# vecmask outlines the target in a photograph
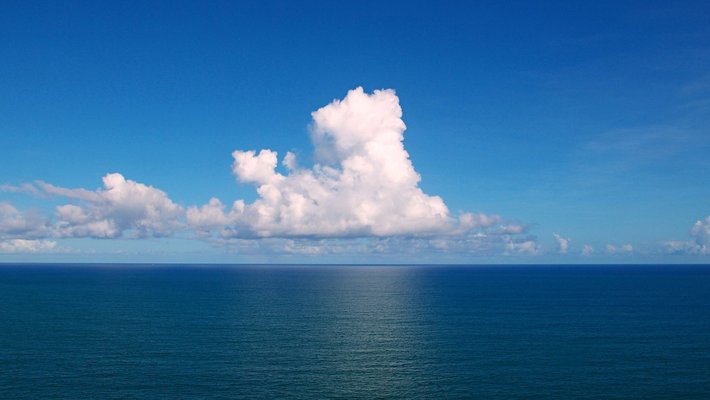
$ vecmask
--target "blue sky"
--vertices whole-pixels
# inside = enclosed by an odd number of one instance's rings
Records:
[[[6,2],[0,18],[0,186],[0,261],[298,262],[709,262],[710,238],[710,8],[705,2],[549,2],[545,4],[486,2],[360,2],[351,5],[331,2],[147,2],[84,3]],[[448,210],[445,221],[433,222],[426,213],[380,209],[367,216],[320,206],[298,220],[274,219],[268,227],[248,215],[228,217],[234,201],[242,198],[247,206],[261,198],[256,189],[260,184],[233,170],[234,150],[255,150],[254,163],[263,148],[277,152],[279,164],[288,151],[296,155],[300,169],[319,176],[315,165],[328,165],[313,149],[312,132],[319,127],[310,114],[362,86],[363,112],[395,98],[407,127],[402,144],[421,182],[404,187],[382,182],[351,188],[351,199],[375,200],[376,206],[420,198],[426,203],[438,195]],[[130,185],[130,204],[107,200],[102,177],[119,172]],[[223,212],[207,226],[188,219],[188,209],[199,210],[213,198],[219,199]],[[356,217],[359,223],[340,230],[304,229],[302,224],[315,220],[334,226]],[[300,183],[280,164],[276,171],[287,179],[277,189],[291,194]],[[341,140],[350,128],[337,125],[329,140]],[[346,175],[340,162],[361,150],[356,149],[329,163]],[[495,216],[470,225],[462,215]],[[89,197],[56,188],[91,190]],[[150,200],[166,206],[153,215]],[[36,181],[50,183],[54,189],[37,186]],[[97,231],[98,222],[114,229]],[[146,187],[165,194],[159,199]],[[346,200],[330,196],[333,205]]]

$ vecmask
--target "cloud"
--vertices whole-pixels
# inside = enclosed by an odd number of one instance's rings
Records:
[[[10,240],[0,241],[0,252],[7,253],[31,253],[46,252],[54,250],[58,244],[54,241],[48,240],[16,239],[12,239]]]
[[[371,95],[358,88],[348,92],[344,99],[336,100],[312,113],[311,137],[314,147],[314,164],[308,167],[300,166],[294,154],[289,152],[280,160],[277,152],[270,149],[233,151],[232,172],[238,182],[255,186],[258,197],[251,204],[239,199],[227,205],[214,196],[207,204],[184,208],[172,201],[164,191],[126,178],[117,172],[103,176],[103,187],[98,189],[66,188],[41,181],[30,184],[0,187],[2,191],[29,193],[41,197],[60,197],[70,201],[56,207],[53,218],[35,219],[8,207],[0,221],[0,232],[17,232],[16,236],[0,235],[0,239],[19,239],[40,226],[45,231],[30,238],[137,238],[170,236],[180,232],[190,232],[214,245],[229,249],[255,251],[266,249],[277,253],[304,254],[379,252],[451,252],[469,254],[539,254],[540,249],[534,236],[526,235],[528,227],[497,215],[463,212],[453,216],[441,197],[425,193],[419,186],[420,179],[403,144],[405,128],[398,98],[393,90],[376,90]]]
[[[563,254],[567,254],[570,244],[570,240],[569,238],[565,238],[556,233],[552,233],[554,238],[557,243],[558,249],[558,253]]]
[[[693,240],[687,241],[668,241],[663,243],[667,253],[674,254],[683,254],[706,255],[710,254],[710,215],[703,220],[699,220],[690,228],[690,234],[693,238]]]
[[[593,140],[586,144],[585,162],[595,169],[601,168],[603,172],[629,172],[650,166],[668,163],[676,160],[693,161],[693,157],[688,157],[690,152],[694,152],[701,148],[707,148],[707,144],[705,132],[676,126],[645,126],[633,128],[612,130],[599,135]]]
[[[505,225],[501,217],[466,213],[454,219],[441,197],[425,194],[418,185],[421,178],[414,168],[403,143],[404,124],[398,98],[393,90],[377,90],[369,94],[358,88],[350,91],[343,100],[336,100],[313,113],[312,138],[317,163],[311,168],[299,168],[294,155],[288,152],[282,163],[289,171],[286,175],[277,171],[278,153],[269,149],[234,151],[232,171],[239,182],[254,184],[259,196],[252,204],[236,201],[228,211],[219,199],[211,199],[209,203],[200,207],[192,206],[187,211],[187,224],[201,231],[218,230],[226,237],[338,238],[355,237],[421,236],[459,234],[478,228],[498,225],[502,233],[521,233],[525,228],[516,224]]]
[[[426,237],[403,236],[346,238],[263,238],[257,239],[227,238],[219,237],[212,240],[214,246],[230,252],[253,256],[260,256],[273,254],[339,256],[345,256],[352,260],[357,260],[364,255],[371,257],[402,257],[420,262],[440,262],[448,256],[461,257],[490,257],[503,255],[512,257],[517,256],[534,256],[540,254],[540,249],[534,238],[513,239],[507,236],[490,236],[480,234],[464,237]]]
[[[700,251],[704,254],[710,253],[708,248],[710,245],[710,215],[703,220],[698,220],[693,226],[691,230],[691,234],[695,239],[695,243],[699,248]]]
[[[42,192],[51,195],[81,200],[89,202],[100,202],[102,198],[101,194],[96,192],[81,188],[71,189],[59,187],[42,181],[38,181],[35,183],[41,193]],[[103,179],[104,181],[104,185],[107,185],[107,180],[115,179],[110,176],[112,175],[116,175],[122,178],[121,174],[108,174]]]
[[[40,194],[36,187],[29,183],[25,183],[18,186],[10,185],[0,185],[0,192],[21,193],[29,193],[37,195]]]
[[[186,223],[197,232],[198,236],[205,237],[209,237],[212,231],[218,230],[221,237],[234,237],[239,236],[232,226],[237,223],[238,219],[242,216],[246,203],[242,200],[238,200],[233,203],[229,212],[225,212],[225,206],[218,198],[211,198],[208,203],[200,207],[194,206],[189,207],[186,212]]]
[[[634,250],[632,245],[631,244],[617,245],[607,244],[605,248],[606,249],[606,253],[611,255],[622,254],[629,254],[633,253]]]
[[[589,245],[590,244],[585,244],[582,249],[580,253],[584,256],[588,256],[594,253],[595,250],[594,250],[593,246]]]
[[[184,213],[183,208],[170,200],[165,192],[151,186],[125,179],[121,174],[111,173],[103,177],[103,188],[93,191],[85,189],[72,189],[64,188],[40,181],[36,182],[33,187],[38,193],[67,198],[76,202],[57,206],[55,212],[55,221],[51,224],[45,223],[46,235],[59,238],[76,237],[111,238],[126,237],[160,237],[170,235],[182,226],[180,220]]]
[[[33,212],[21,212],[9,203],[0,203],[0,239],[15,238],[36,238],[50,235],[51,231],[51,225],[48,220]]]
[[[539,254],[540,248],[535,239],[531,237],[525,238],[517,238],[507,235],[503,237],[505,244],[505,250],[504,254],[508,255],[525,254],[530,255],[534,255]]]

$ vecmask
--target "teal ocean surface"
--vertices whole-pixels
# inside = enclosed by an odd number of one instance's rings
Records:
[[[710,266],[263,266],[22,265],[0,264],[0,397],[4,399],[263,398],[479,398],[489,399],[558,398],[710,399]]]

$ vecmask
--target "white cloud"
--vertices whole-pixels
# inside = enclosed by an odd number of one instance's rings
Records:
[[[57,244],[55,241],[47,240],[16,239],[15,239],[0,241],[0,252],[11,253],[31,253],[46,252],[55,249]]]
[[[29,183],[24,183],[18,186],[4,184],[0,186],[0,192],[21,193],[29,193],[37,195],[40,194],[36,187]]]
[[[101,202],[101,195],[96,192],[81,188],[72,189],[59,187],[43,181],[37,181],[35,184],[40,192],[56,196],[87,201],[90,202]],[[111,175],[116,175],[120,176],[120,174],[109,174],[104,177],[104,183],[106,186],[106,179]]]
[[[570,244],[570,240],[569,238],[565,238],[556,233],[552,233],[554,238],[557,243],[558,248],[558,252],[561,254],[565,254],[568,252]]]
[[[588,256],[594,253],[595,250],[594,250],[593,246],[589,245],[590,244],[585,244],[582,249],[580,253],[584,256]]]
[[[691,241],[668,241],[664,243],[667,252],[673,254],[694,254],[705,255],[710,254],[710,215],[703,220],[698,220],[691,228],[690,233],[693,238]]]
[[[45,193],[77,200],[78,204],[67,204],[56,207],[55,213],[57,220],[53,227],[54,235],[58,237],[77,237],[116,238],[124,236],[133,237],[157,237],[170,235],[180,227],[180,219],[184,212],[181,207],[173,203],[163,191],[131,180],[126,180],[121,174],[113,173],[103,177],[103,188],[95,191],[62,188],[42,182],[37,182],[37,187]]]
[[[234,202],[229,212],[225,214],[225,207],[219,199],[215,198],[211,198],[208,203],[200,207],[193,206],[188,208],[186,214],[187,224],[198,231],[199,233],[206,234],[211,230],[218,229],[226,229],[231,224],[235,223],[244,212],[245,204],[243,200],[238,200]],[[226,230],[224,236],[229,236]]]
[[[0,203],[0,239],[7,238],[35,238],[45,236],[50,234],[50,224],[48,220],[33,212],[21,212],[9,203]]]
[[[192,226],[200,229],[221,227],[223,233],[237,237],[340,237],[450,234],[457,230],[465,230],[503,222],[500,217],[470,214],[463,214],[459,221],[451,216],[441,197],[425,194],[418,186],[421,177],[415,170],[403,145],[404,124],[398,98],[392,90],[379,90],[370,95],[358,88],[350,91],[342,101],[337,100],[313,113],[312,137],[318,162],[311,168],[298,168],[295,156],[289,152],[282,162],[290,171],[285,175],[277,172],[278,154],[271,150],[234,151],[233,173],[240,182],[255,184],[259,198],[251,204],[237,202],[226,213],[220,201],[213,198],[206,206],[188,208],[187,221]],[[520,226],[500,227],[519,234],[524,229]]]
[[[540,248],[537,242],[534,238],[515,238],[511,236],[507,235],[503,237],[505,244],[505,254],[510,255],[521,254],[525,254],[532,255],[539,254]]]
[[[377,90],[370,94],[359,88],[349,91],[344,100],[336,100],[312,113],[313,122],[311,132],[316,163],[311,167],[300,166],[294,154],[288,151],[281,161],[285,172],[280,172],[278,153],[269,149],[233,151],[232,172],[239,182],[255,185],[258,197],[252,204],[238,199],[229,206],[212,197],[206,205],[181,208],[159,189],[127,179],[117,172],[103,176],[103,189],[64,188],[40,181],[19,186],[2,186],[0,190],[66,198],[71,202],[56,207],[53,220],[22,222],[28,217],[9,207],[0,221],[0,234],[15,229],[19,232],[29,232],[32,226],[43,226],[46,232],[31,238],[50,237],[134,238],[167,236],[186,229],[218,246],[237,249],[271,248],[276,252],[306,254],[364,250],[376,252],[420,251],[488,254],[539,254],[539,247],[534,236],[524,236],[529,226],[509,221],[499,216],[479,213],[462,213],[453,217],[441,197],[424,193],[419,184],[421,178],[414,168],[403,143],[405,126],[399,101],[393,90]],[[4,235],[0,239],[20,238]]]
[[[440,262],[450,256],[458,260],[464,258],[472,261],[475,257],[516,256],[534,256],[540,254],[539,246],[533,238],[529,238],[512,240],[505,236],[487,236],[482,234],[468,237],[435,237],[431,238],[406,236],[347,238],[262,238],[258,239],[224,238],[213,238],[213,244],[228,251],[253,256],[260,256],[272,254],[311,255],[318,255],[338,257],[345,256],[352,260],[363,260],[363,255],[367,255],[366,261],[369,257],[396,257],[392,260],[415,260],[419,262]]]
[[[710,215],[703,220],[698,220],[693,226],[691,230],[691,234],[695,239],[695,243],[698,247],[698,251],[703,254],[707,254],[710,253]]]
[[[690,241],[666,241],[662,243],[666,253],[675,254],[698,254],[698,247],[694,242]]]
[[[630,244],[617,245],[607,244],[605,248],[607,253],[611,255],[622,254],[631,254],[634,250],[632,245]]]

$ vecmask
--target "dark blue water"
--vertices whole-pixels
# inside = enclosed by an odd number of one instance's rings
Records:
[[[0,265],[0,397],[9,399],[150,398],[553,398],[710,398],[710,266],[531,266],[459,267],[235,266],[16,266]]]

